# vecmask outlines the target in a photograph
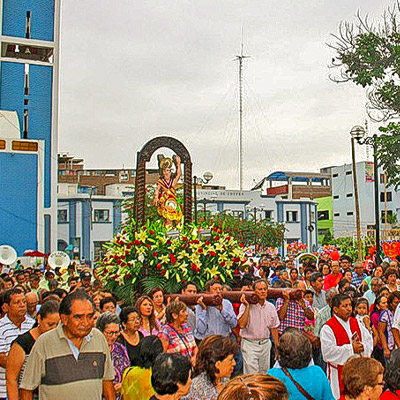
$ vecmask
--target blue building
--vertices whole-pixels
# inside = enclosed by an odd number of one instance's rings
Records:
[[[48,253],[57,249],[57,152],[59,45],[60,0],[0,0],[0,28],[1,32],[0,43],[1,47],[0,62],[0,188],[1,192],[0,213],[0,244],[8,244],[15,248],[20,256],[27,248]]]

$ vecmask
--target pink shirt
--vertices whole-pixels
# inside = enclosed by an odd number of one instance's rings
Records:
[[[275,308],[272,304],[266,301],[262,306],[258,303],[254,305],[250,304],[248,324],[247,324],[246,328],[241,329],[240,333],[243,338],[251,340],[258,340],[269,339],[270,335],[270,328],[276,328],[280,325],[280,321],[277,312]],[[239,310],[238,319],[242,316],[245,310],[245,306],[242,304]]]

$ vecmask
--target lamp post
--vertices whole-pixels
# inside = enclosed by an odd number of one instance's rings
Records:
[[[377,149],[377,145],[376,140],[377,136],[376,134],[371,137],[365,136],[366,132],[362,127],[358,126],[353,128],[351,133],[352,137],[356,140],[358,144],[363,145],[369,145],[373,147],[374,167],[374,191],[375,213],[375,226],[376,248],[376,262],[380,263],[381,260],[380,255],[380,221],[379,198],[379,189],[378,162],[376,154]]]
[[[358,136],[362,138],[365,134],[365,129],[361,126],[355,126],[350,130],[351,140],[352,163],[353,177],[354,188],[355,202],[356,224],[357,245],[358,249],[358,260],[362,261],[363,257],[362,250],[361,232],[360,221],[360,211],[359,204],[358,187],[356,167],[355,152],[355,139],[357,140]]]
[[[203,178],[202,178],[195,176],[193,178],[193,182],[194,202],[194,218],[196,226],[197,224],[197,183],[206,184],[213,178],[213,174],[208,171],[203,174]]]

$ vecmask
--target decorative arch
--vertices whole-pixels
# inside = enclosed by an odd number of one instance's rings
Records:
[[[146,217],[145,212],[145,189],[146,181],[145,177],[146,171],[146,162],[149,162],[154,152],[161,148],[165,147],[170,149],[178,155],[184,165],[184,197],[183,214],[185,223],[189,223],[192,222],[192,164],[190,154],[184,145],[178,140],[172,137],[164,136],[159,136],[148,141],[137,154],[137,161],[135,187],[135,219],[137,224],[144,225]]]

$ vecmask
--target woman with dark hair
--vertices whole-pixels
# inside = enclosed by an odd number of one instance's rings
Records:
[[[158,355],[162,353],[163,351],[161,340],[156,336],[151,335],[144,338],[140,341],[138,355],[135,366],[127,369],[124,374],[121,387],[121,393],[124,400],[147,400],[155,394],[154,390],[151,383],[152,368]]]
[[[120,393],[122,377],[126,369],[130,366],[130,362],[126,348],[121,343],[115,342],[120,333],[120,321],[118,316],[114,313],[110,311],[107,311],[99,317],[96,323],[96,326],[104,335],[108,344],[115,372],[114,384],[114,388],[117,394],[116,399],[121,399]]]
[[[387,283],[386,286],[388,288],[389,292],[392,292],[399,291],[400,288],[398,284],[397,285],[398,274],[397,270],[393,268],[390,267],[385,271],[384,276]]]
[[[164,325],[166,321],[165,314],[165,310],[166,308],[164,304],[165,294],[164,290],[160,287],[155,287],[149,292],[149,296],[152,300],[154,305],[154,310],[155,316],[158,321],[160,325]]]
[[[125,346],[131,363],[131,366],[135,365],[137,359],[139,348],[139,341],[143,338],[143,334],[139,332],[140,324],[141,319],[138,311],[132,306],[122,308],[120,315],[119,315],[122,327],[123,328],[120,335],[117,339],[118,342]]]
[[[378,329],[377,329],[379,337],[383,350],[385,359],[388,359],[391,351],[395,348],[395,343],[392,331],[394,313],[400,301],[400,292],[395,291],[390,294],[387,299],[388,305],[387,309],[382,311],[379,317],[378,325]]]
[[[310,342],[306,336],[300,331],[294,328],[287,328],[279,339],[278,354],[279,367],[271,369],[266,373],[281,380],[286,386],[288,390],[290,400],[304,400],[305,392],[310,396],[316,400],[334,400],[334,398],[327,378],[324,372],[319,366],[313,365],[309,365],[312,358],[312,347]]]
[[[388,303],[386,295],[381,295],[376,298],[371,312],[370,319],[372,324],[374,335],[374,347],[372,357],[379,361],[384,365],[385,361],[384,362],[384,357],[383,348],[380,342],[378,331],[378,325],[380,316],[383,311],[388,309]]]
[[[135,308],[138,310],[141,320],[141,325],[139,330],[144,337],[151,335],[158,335],[159,326],[156,319],[154,309],[154,305],[153,301],[150,297],[146,295],[141,295],[143,296],[139,297],[135,304]]]
[[[286,386],[278,379],[269,375],[263,374],[252,374],[250,375],[246,375],[238,376],[229,381],[218,396],[218,400],[247,400],[251,399],[256,400],[287,400],[289,395]]]
[[[165,352],[170,353],[178,353],[188,358],[194,366],[196,360],[197,350],[196,342],[191,329],[187,324],[187,320],[188,316],[187,307],[182,301],[172,301],[166,308],[166,318],[167,324],[163,326],[158,334],[158,336],[161,340]]]
[[[216,400],[220,391],[222,390],[225,380],[230,378],[236,364],[234,358],[238,351],[238,346],[235,340],[229,337],[225,337],[220,335],[212,335],[204,338],[200,344],[196,362],[194,378],[188,395],[184,400]]]
[[[391,352],[389,359],[387,361],[385,370],[384,375],[384,381],[387,386],[387,390],[381,395],[380,400],[395,400],[400,398],[400,349],[396,349]]]
[[[384,385],[383,376],[384,369],[380,362],[372,358],[366,357],[351,357],[345,364],[342,371],[343,390],[341,399],[346,400],[378,400],[381,396]]]
[[[12,344],[7,360],[6,374],[7,384],[8,399],[13,400],[19,400],[19,395],[18,386],[22,379],[22,377],[29,356],[32,348],[35,342],[40,335],[54,328],[58,325],[60,319],[59,314],[59,302],[54,300],[47,300],[41,307],[37,316],[37,321],[35,325],[32,329],[18,337]],[[33,398],[37,398],[37,390],[36,394]]]

